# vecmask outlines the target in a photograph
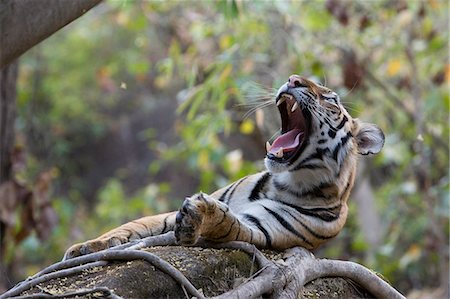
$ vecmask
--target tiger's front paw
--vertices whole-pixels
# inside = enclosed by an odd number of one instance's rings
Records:
[[[178,243],[184,245],[192,245],[197,242],[201,234],[201,228],[206,214],[214,210],[214,200],[204,193],[200,193],[188,198],[186,198],[182,206],[176,216],[175,235]]]

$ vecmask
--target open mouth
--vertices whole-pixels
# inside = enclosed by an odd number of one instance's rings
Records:
[[[281,116],[281,135],[274,140],[272,144],[268,141],[266,144],[267,157],[282,163],[288,163],[295,159],[299,156],[306,145],[308,136],[310,129],[310,114],[306,109],[302,109],[294,96],[288,93],[283,93],[277,98],[276,102]]]

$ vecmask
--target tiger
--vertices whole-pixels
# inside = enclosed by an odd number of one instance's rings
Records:
[[[337,93],[318,83],[298,75],[291,75],[286,83],[279,88],[275,96],[275,104],[278,109],[281,120],[281,134],[271,142],[266,142],[265,170],[258,173],[246,176],[210,194],[198,193],[186,198],[178,211],[137,219],[112,230],[95,239],[71,246],[63,257],[67,259],[102,250],[138,239],[173,231],[179,245],[195,245],[200,238],[215,242],[242,241],[250,243],[259,248],[282,250],[297,246],[312,250],[338,235],[345,223],[348,213],[347,201],[355,181],[358,156],[379,153],[384,145],[384,133],[378,126],[352,118],[343,105]]]

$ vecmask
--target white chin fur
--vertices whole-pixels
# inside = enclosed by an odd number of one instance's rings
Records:
[[[280,173],[288,170],[287,168],[284,164],[278,163],[275,161],[267,158],[267,157],[264,159],[264,163],[267,170],[272,173]]]

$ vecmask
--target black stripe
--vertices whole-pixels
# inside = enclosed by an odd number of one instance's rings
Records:
[[[208,237],[211,239],[218,240],[226,238],[231,232],[233,227],[237,220],[236,218],[235,218],[229,229],[224,235],[217,237]]]
[[[347,135],[341,138],[342,146],[344,146],[350,139],[350,138],[354,136],[350,133],[352,132],[348,132]],[[339,179],[341,171],[343,167],[341,165],[337,170],[335,177]],[[342,165],[345,165],[345,162],[348,157],[348,155],[346,155],[343,160]]]
[[[145,234],[145,232],[143,236],[138,230],[136,230],[130,229],[132,233],[133,235],[133,233],[139,236],[140,240],[141,239],[147,236],[152,236],[153,234],[152,230],[148,228],[145,224],[141,223],[136,220],[135,220],[131,222],[141,226],[145,228],[145,231],[149,234]]]
[[[351,132],[349,132],[351,131],[347,132],[346,136],[345,136],[341,138],[342,146],[344,146],[349,140],[352,136],[353,136]]]
[[[332,154],[332,158],[337,162],[338,162],[338,156],[339,150],[340,150],[342,145],[341,142],[339,142],[334,149]]]
[[[309,190],[300,192],[295,190],[292,190],[289,185],[284,184],[275,180],[274,181],[274,185],[277,190],[287,192],[292,195],[298,198],[309,197],[328,199],[334,198],[333,194],[328,196],[323,193],[322,189],[325,189],[333,186],[336,184],[326,182],[319,184],[321,185],[315,186]]]
[[[331,236],[324,236],[320,234],[319,234],[314,231],[299,219],[293,215],[292,214],[291,212],[286,209],[284,209],[282,210],[291,216],[291,217],[301,225],[312,235],[316,238],[323,240],[331,239],[332,238],[336,236],[336,234]]]
[[[348,141],[352,135],[349,131],[345,136],[341,138],[341,142],[334,148],[332,155],[333,159],[337,162],[338,162],[338,154],[341,148],[343,148]]]
[[[239,220],[238,222],[238,230],[237,234],[235,238],[235,240],[239,240],[238,241],[240,240],[239,237],[241,229],[241,224]]]
[[[329,127],[335,131],[336,131],[336,130],[332,124],[328,119],[326,116],[324,119],[325,122]]]
[[[243,178],[242,178],[232,185],[234,185],[234,186],[226,200],[224,202],[228,204],[233,195],[237,188],[244,180],[248,178],[249,177],[245,177]]]
[[[233,183],[229,186],[228,187],[221,195],[218,200],[219,201],[223,202],[224,201],[227,194],[232,188],[236,183],[235,181],[234,183]]]
[[[343,119],[337,127],[334,127],[326,118],[324,119],[327,124],[329,125],[330,129],[328,133],[328,135],[332,138],[334,138],[336,136],[336,132],[342,128],[348,120],[348,118],[344,115]]]
[[[167,228],[167,220],[169,216],[166,216],[164,219],[163,224],[163,228],[161,232],[161,234],[165,233],[167,231],[165,231]]]
[[[134,223],[144,227],[146,231],[149,231],[149,229],[146,225],[142,223],[137,221],[138,220],[135,220],[131,222]]]
[[[326,222],[332,222],[338,219],[339,217],[340,216],[335,214],[331,212],[329,212],[321,213],[317,211],[311,211],[311,210],[298,207],[295,209],[300,213],[309,216],[313,217],[318,218]]]
[[[280,215],[274,211],[264,206],[263,206],[266,211],[270,214],[286,229],[296,236],[303,240],[304,242],[312,247],[313,247],[312,243],[311,243],[301,234],[288,222]]]
[[[223,215],[223,217],[220,222],[219,222],[215,225],[217,226],[221,225],[226,218],[226,214],[228,212],[221,209],[219,210],[222,211]]]
[[[288,171],[292,172],[297,171],[300,169],[301,169],[302,165],[303,164],[311,160],[317,159],[322,160],[323,155],[323,151],[322,150],[318,148],[317,150],[316,148],[316,152],[307,157],[298,163],[298,165]]]
[[[327,142],[327,139],[320,139],[320,141],[319,139],[317,143],[319,144],[322,144]]]
[[[317,164],[311,163],[313,164],[303,164],[298,166],[297,169],[297,170],[304,169],[308,169],[312,170],[317,169],[326,169],[326,167],[322,165],[318,164]]]
[[[312,212],[323,212],[334,213],[333,211],[339,208],[340,209],[342,205],[341,203],[340,203],[336,205],[328,208],[320,208],[322,207],[314,208],[303,208],[307,210],[308,210]]]
[[[250,194],[249,198],[247,198],[251,201],[254,201],[260,199],[259,194],[264,188],[271,175],[269,172],[266,172],[258,181],[253,189]]]
[[[336,128],[336,130],[340,130],[342,127],[343,129],[343,127],[348,120],[348,119],[344,114],[344,116],[341,122]]]
[[[301,161],[297,166],[290,170],[288,171],[292,172],[296,171],[302,168],[302,164],[307,162],[311,160],[317,159],[322,160],[324,155],[326,155],[329,151],[329,149],[327,148],[317,148],[315,153],[313,153]]]
[[[255,217],[251,215],[247,214],[243,214],[243,217],[257,227],[264,235],[266,239],[266,246],[270,248],[272,244],[272,241],[270,236],[266,229],[262,226],[259,220]],[[253,234],[251,234],[251,239],[253,239]]]
[[[332,222],[338,219],[339,215],[334,214],[333,212],[325,208],[321,208],[309,209],[300,207],[293,204],[287,203],[283,201],[277,200],[276,201],[292,208],[302,214],[313,217],[318,218],[326,222]]]
[[[312,99],[316,99],[317,97],[317,96],[308,90],[304,90],[303,92],[306,96],[307,95]]]
[[[289,187],[288,185],[281,183],[276,179],[274,179],[273,182],[274,187],[279,191],[288,191]]]

